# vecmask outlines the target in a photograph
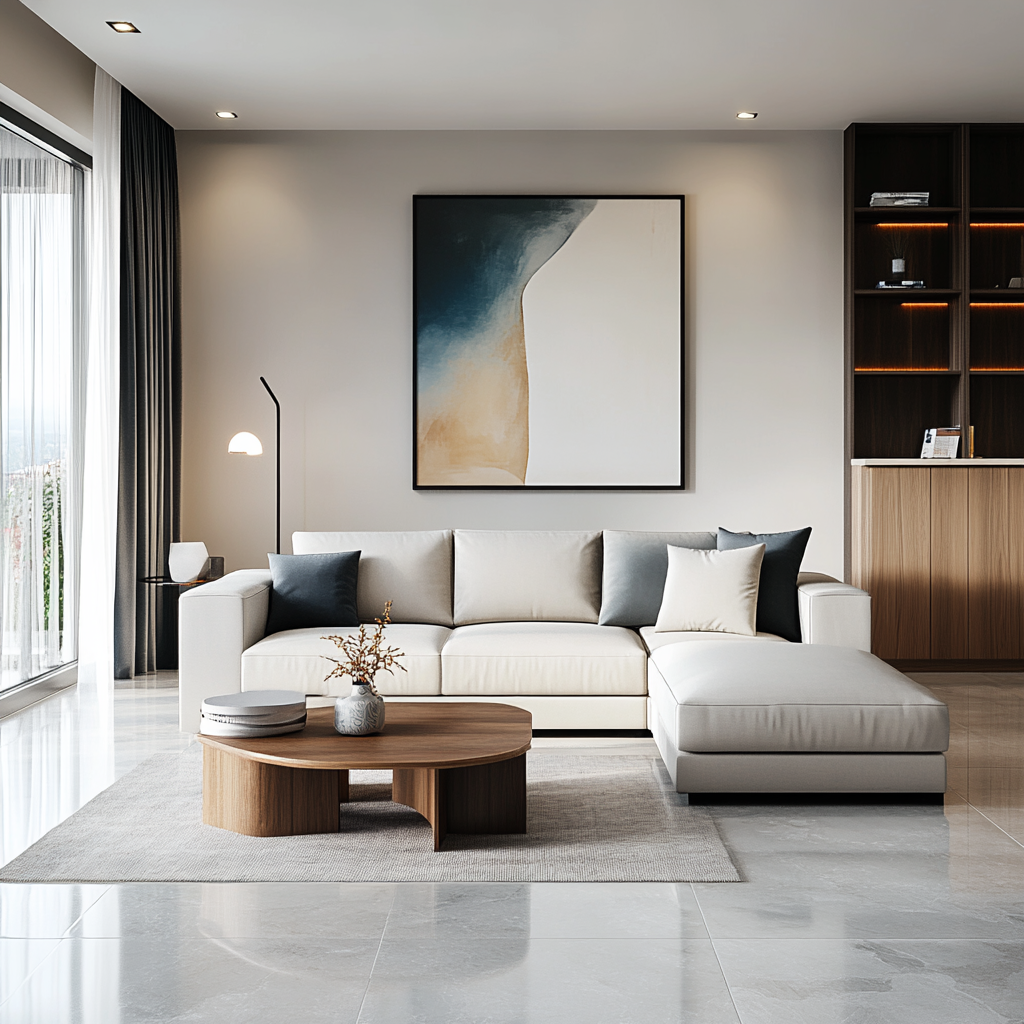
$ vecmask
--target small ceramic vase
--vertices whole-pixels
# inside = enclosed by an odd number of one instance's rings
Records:
[[[168,571],[172,581],[180,583],[189,582],[197,578],[201,573],[208,559],[208,552],[204,542],[175,542],[170,544],[168,559]]]
[[[341,734],[358,736],[378,733],[383,729],[385,718],[385,701],[379,694],[375,694],[367,683],[360,681],[355,683],[350,696],[337,699],[335,704],[334,725],[336,731]]]

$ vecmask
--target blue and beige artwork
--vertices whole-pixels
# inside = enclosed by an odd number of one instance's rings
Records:
[[[415,253],[417,393],[416,486],[681,487],[682,198],[467,197],[421,196],[415,199]]]

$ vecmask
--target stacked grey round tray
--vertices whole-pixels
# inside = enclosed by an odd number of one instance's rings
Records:
[[[274,736],[302,730],[306,723],[305,694],[284,690],[264,690],[260,691],[247,691],[209,698],[202,702],[200,733],[207,735],[238,738]]]

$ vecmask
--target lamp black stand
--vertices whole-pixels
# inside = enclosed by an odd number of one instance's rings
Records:
[[[275,447],[276,463],[276,553],[281,554],[281,411],[280,404],[273,391],[262,375],[260,380],[274,402],[276,409],[276,443]]]

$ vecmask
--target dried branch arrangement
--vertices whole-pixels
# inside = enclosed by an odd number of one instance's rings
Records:
[[[373,680],[378,672],[394,673],[395,668],[407,671],[398,661],[405,654],[396,648],[383,646],[384,629],[390,622],[391,600],[385,603],[383,617],[375,619],[376,627],[372,636],[368,634],[366,624],[360,624],[358,633],[350,636],[330,635],[322,638],[334,642],[343,654],[339,659],[324,655],[325,659],[334,663],[334,667],[324,679],[350,677],[354,683],[368,685],[373,694],[377,695]]]

